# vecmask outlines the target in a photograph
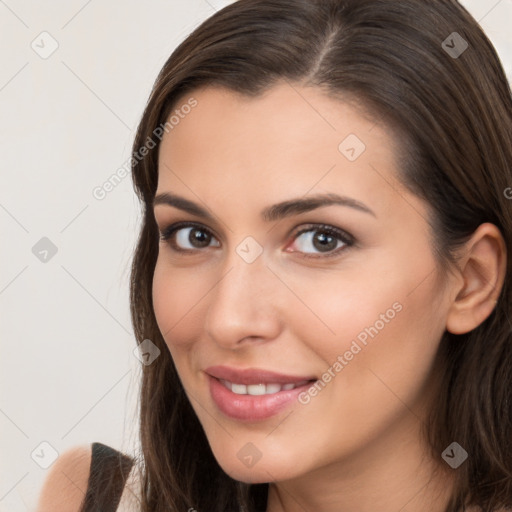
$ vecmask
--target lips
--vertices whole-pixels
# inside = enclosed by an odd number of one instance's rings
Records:
[[[262,369],[249,369],[241,370],[224,366],[213,366],[205,370],[208,379],[210,395],[220,412],[234,420],[250,422],[262,421],[280,413],[297,401],[297,397],[309,387],[316,378],[312,376],[304,376],[286,375]]]
[[[256,422],[265,420],[282,412],[293,404],[297,404],[298,397],[302,392],[306,391],[311,384],[310,382],[304,385],[288,390],[282,390],[276,393],[261,395],[241,394],[237,394],[231,391],[223,385],[219,379],[208,375],[210,396],[219,411],[226,416],[235,420],[247,422]]]
[[[313,381],[318,379],[313,375],[287,375],[257,368],[241,369],[218,365],[209,367],[204,370],[207,374],[220,380],[228,381],[230,383],[247,386],[251,385],[266,384],[278,384],[282,386],[289,384],[300,384],[309,381]]]

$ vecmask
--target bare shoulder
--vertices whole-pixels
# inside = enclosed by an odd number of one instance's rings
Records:
[[[78,512],[86,493],[92,456],[92,449],[91,445],[81,445],[69,449],[61,454],[50,468],[42,487],[39,497],[36,512]]]

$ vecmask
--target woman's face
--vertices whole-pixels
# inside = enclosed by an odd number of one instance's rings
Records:
[[[336,463],[348,467],[417,438],[429,386],[428,378],[445,324],[450,297],[447,286],[440,286],[429,238],[426,204],[399,185],[394,155],[400,140],[392,140],[391,130],[364,117],[349,104],[328,98],[318,89],[280,84],[255,100],[222,89],[206,88],[192,94],[198,105],[180,111],[179,121],[164,136],[160,147],[157,197],[163,194],[175,195],[207,212],[209,217],[173,206],[162,196],[153,209],[161,234],[178,221],[194,224],[180,228],[160,243],[153,284],[154,311],[186,392],[221,467],[233,478],[250,483],[295,478]],[[344,204],[292,206],[328,194],[347,198]],[[231,391],[212,375],[219,364],[236,372],[216,375],[236,384]],[[259,369],[292,377],[288,380],[277,376],[235,374],[245,369]],[[291,390],[281,388],[285,382],[300,386]],[[299,384],[314,378],[316,383]]]

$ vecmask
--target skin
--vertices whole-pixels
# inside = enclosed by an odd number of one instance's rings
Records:
[[[483,223],[461,252],[458,270],[442,280],[437,271],[429,234],[428,205],[404,189],[397,180],[396,143],[389,128],[364,115],[355,105],[328,97],[318,89],[280,83],[258,98],[247,98],[217,87],[193,91],[198,105],[164,136],[160,147],[158,193],[171,192],[207,207],[216,220],[210,221],[167,205],[155,205],[155,218],[161,231],[177,221],[195,221],[212,236],[209,246],[190,245],[190,228],[181,228],[178,247],[193,251],[186,255],[173,250],[170,241],[161,241],[154,275],[153,296],[155,315],[182,382],[221,468],[234,479],[246,482],[271,482],[267,512],[319,511],[374,511],[376,502],[381,512],[442,511],[447,503],[455,471],[442,461],[440,465],[431,459],[420,438],[420,428],[426,416],[433,360],[444,331],[467,332],[482,323],[492,311],[504,279],[506,255],[503,239],[495,225]],[[204,368],[218,363],[241,368],[258,367],[286,374],[323,376],[363,330],[375,324],[396,302],[403,307],[362,348],[307,405],[296,402],[271,419],[255,422],[240,422],[224,416],[212,401]],[[282,201],[330,191],[353,198],[371,208],[376,216],[345,206],[332,205],[267,224],[259,216],[263,208]],[[339,241],[325,248],[311,239],[324,233],[314,224],[328,224],[350,233],[357,241],[331,257],[344,243]],[[367,149],[351,163],[337,147],[351,133],[365,143]],[[235,248],[249,235],[265,250],[250,264],[241,258]],[[249,442],[256,446],[263,456],[251,468],[242,463],[236,453]],[[299,227],[313,230],[298,237]]]

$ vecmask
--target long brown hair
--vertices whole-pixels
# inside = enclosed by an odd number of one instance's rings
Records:
[[[172,53],[156,80],[136,134],[133,153],[138,153],[168,120],[173,110],[186,103],[197,88],[211,85],[222,86],[252,98],[258,96],[280,80],[319,88],[335,98],[356,100],[400,137],[400,179],[408,189],[429,203],[432,243],[441,274],[453,268],[455,250],[484,222],[494,223],[503,234],[508,254],[512,254],[512,203],[505,192],[512,187],[512,93],[496,51],[473,17],[455,0],[240,0],[215,13],[191,33]],[[198,512],[265,511],[269,484],[247,484],[236,481],[223,472],[213,455],[204,432],[184,392],[171,357],[156,323],[152,301],[152,279],[158,252],[159,235],[152,208],[158,177],[158,140],[143,158],[132,159],[133,183],[142,206],[142,225],[133,260],[130,295],[132,321],[138,344],[149,338],[162,352],[153,364],[144,366],[140,396],[141,480],[141,512],[186,511],[194,507]],[[467,450],[469,457],[456,471],[456,487],[446,512],[464,510],[466,505],[478,505],[488,512],[512,503],[512,344],[510,307],[512,303],[511,259],[508,255],[505,283],[495,310],[479,327],[464,335],[443,334],[435,362],[441,385],[424,433],[433,457],[442,464],[441,454],[454,440]]]

